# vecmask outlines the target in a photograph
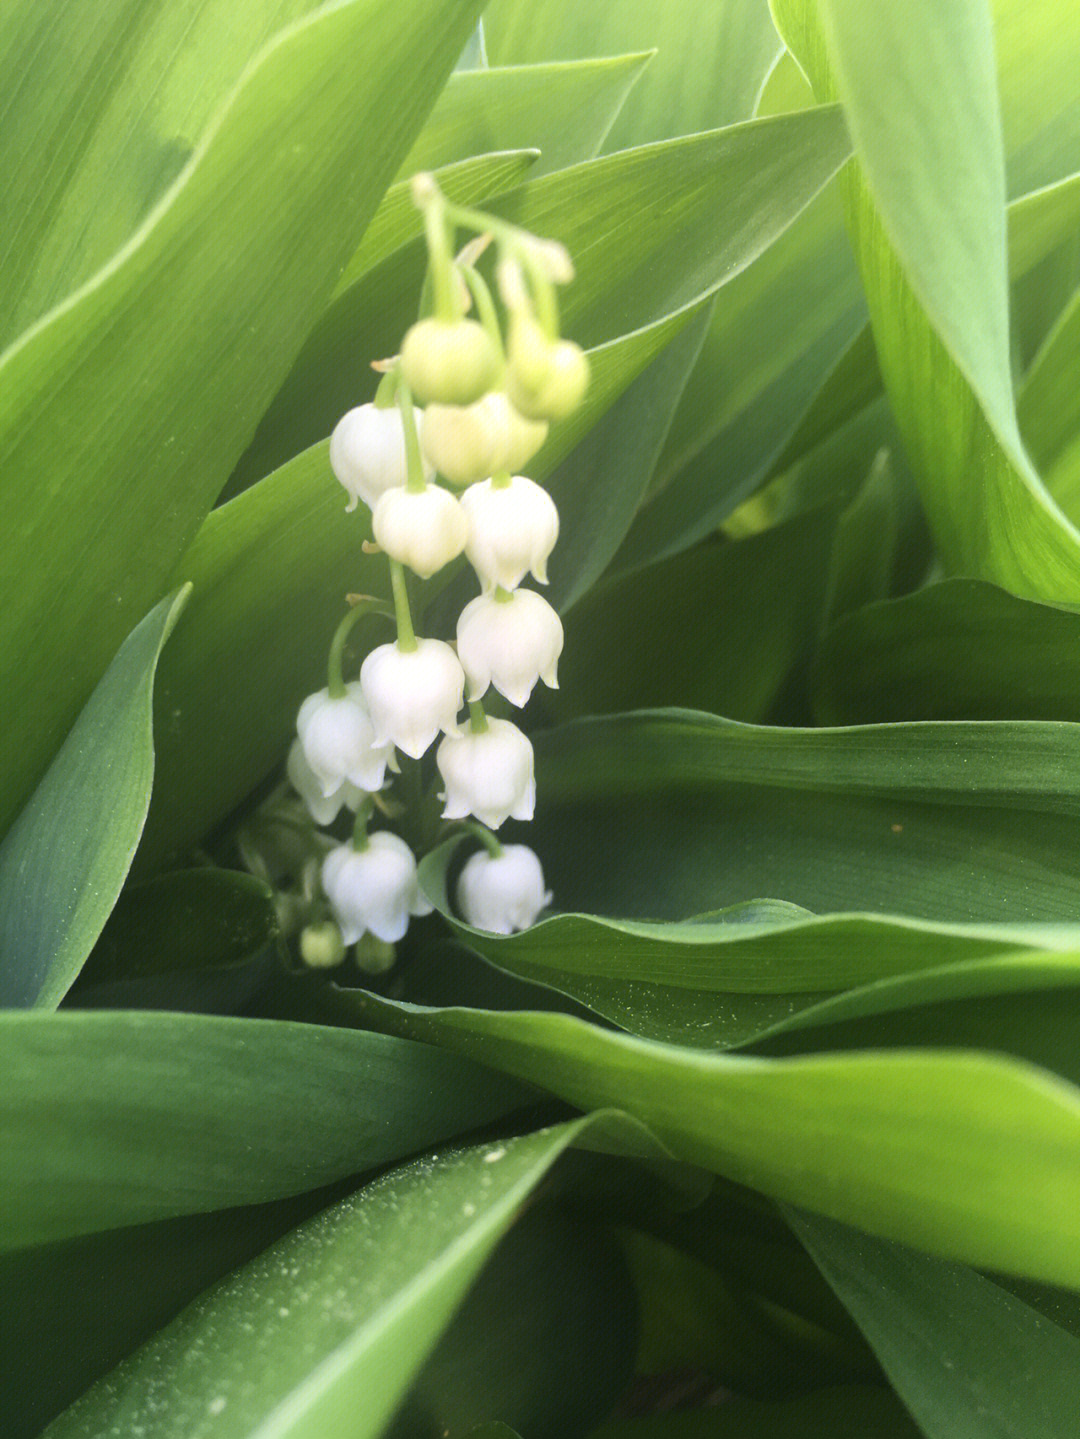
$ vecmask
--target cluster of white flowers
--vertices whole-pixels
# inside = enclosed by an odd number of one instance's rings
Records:
[[[361,501],[370,508],[375,546],[388,556],[398,637],[369,651],[354,682],[344,682],[340,671],[345,637],[359,610],[345,617],[331,648],[330,683],[301,704],[287,775],[318,825],[333,823],[343,806],[358,813],[353,838],[330,849],[322,863],[320,881],[343,946],[369,935],[389,945],[403,938],[411,917],[432,910],[418,886],[416,859],[405,841],[386,829],[368,835],[367,825],[399,752],[418,761],[435,742],[444,820],[465,821],[485,846],[464,864],[456,893],[465,920],[489,931],[505,934],[530,926],[550,900],[538,857],[525,845],[502,846],[493,833],[508,819],[531,820],[535,804],[534,753],[529,739],[511,720],[487,715],[481,701],[492,688],[514,707],[525,705],[539,680],[554,688],[564,636],[558,613],[538,592],[520,587],[527,574],[543,585],[559,529],[558,511],[548,491],[520,472],[544,445],[550,425],[579,406],[588,383],[588,362],[579,347],[559,337],[554,286],[573,277],[564,248],[447,202],[429,177],[419,177],[413,191],[425,217],[435,314],[412,325],[395,360],[379,365],[385,374],[374,401],[350,410],[338,423],[330,440],[330,463],[354,510]],[[461,610],[454,642],[414,634],[405,571],[426,580],[463,554],[475,572],[482,592]],[[495,235],[501,251],[496,273],[508,320],[505,346],[494,299],[472,261],[482,244],[453,259],[453,233],[458,224]],[[301,951],[312,965],[334,962],[340,950],[325,922],[310,927]]]

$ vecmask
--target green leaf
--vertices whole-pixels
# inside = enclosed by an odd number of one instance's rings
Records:
[[[143,884],[128,887],[122,895],[79,978],[86,983],[99,983],[202,969],[216,969],[241,964],[262,950],[279,933],[272,888],[250,874],[209,867],[168,873]]]
[[[232,810],[281,758],[301,699],[317,682],[342,595],[351,591],[385,593],[385,566],[360,553],[369,532],[359,514],[343,518],[342,492],[329,473],[325,443],[310,449],[212,515],[176,573],[194,582],[195,596],[184,634],[185,646],[162,675],[162,713],[170,716],[144,858],[147,868],[196,839]],[[589,250],[578,276],[586,298],[566,307],[567,324],[580,334],[587,321],[600,334],[640,320],[643,327],[592,350],[593,382],[582,412],[554,432],[530,471],[542,481],[686,324],[714,288],[761,249],[843,157],[845,142],[834,112],[822,111],[804,131],[801,119],[769,121],[595,161],[523,187],[513,208],[515,219]],[[368,330],[340,332],[352,355],[396,351],[406,316],[394,316],[395,294],[412,309],[422,276],[423,254],[419,247],[390,258],[342,299],[364,290]],[[325,431],[353,400],[340,362],[327,355],[324,369],[310,371],[311,394],[328,412],[310,422]],[[607,514],[625,524],[630,510],[617,471],[604,473]],[[571,513],[584,504],[571,464],[552,482],[556,500]],[[593,537],[593,568],[618,541],[617,529],[609,524]],[[663,223],[641,228],[634,219],[664,193]],[[776,194],[770,186],[799,166],[798,189]],[[716,242],[715,215],[726,204],[729,230],[723,244]],[[643,482],[634,466],[625,475],[631,501]],[[231,721],[239,704],[248,719],[242,730]]]
[[[1080,948],[1080,929],[1073,925],[960,925],[871,914],[812,915],[779,901],[748,903],[690,920],[656,923],[613,920],[585,914],[557,914],[514,936],[497,936],[462,923],[449,904],[447,878],[461,839],[442,844],[421,862],[421,882],[426,893],[466,945],[508,974],[566,993],[636,1035],[706,1048],[725,1048],[803,1027],[831,1025],[905,1007],[976,996],[1068,987],[1077,975],[1071,954]],[[995,1017],[978,1014],[980,1036],[994,1036]],[[826,991],[849,990],[836,999],[824,998]],[[903,983],[881,983],[895,976],[907,976]]]
[[[1080,599],[1080,536],[1053,502],[1026,455],[1017,426],[1010,367],[1005,221],[1005,174],[989,14],[981,0],[918,0],[916,7],[889,11],[886,24],[851,0],[772,0],[779,28],[813,82],[818,97],[842,99],[860,167],[847,176],[848,224],[864,280],[883,374],[937,543],[949,565],[1033,598]]]
[[[1037,354],[1025,380],[1019,402],[1020,423],[1033,457],[1042,469],[1049,489],[1070,517],[1080,516],[1080,402],[1077,398],[1080,388],[1080,290],[1076,290]]]
[[[112,1425],[153,1426],[156,1439],[188,1438],[196,1428],[209,1439],[276,1439],[349,1435],[349,1439],[376,1439],[489,1255],[556,1158],[591,1125],[578,1121],[551,1130],[420,1160],[383,1176],[290,1234],[201,1299],[51,1426],[48,1439],[99,1436]],[[169,1392],[168,1413],[162,1416],[158,1395]]]
[[[630,97],[608,139],[609,151],[734,123],[750,118],[759,89],[781,48],[765,5],[758,0],[715,0],[705,9],[686,0],[654,0],[648,7],[626,0],[601,6],[583,6],[568,0],[491,0],[484,13],[488,47],[496,65],[656,48],[657,53],[645,77]]]
[[[637,706],[676,704],[753,722],[765,719],[793,667],[804,659],[817,635],[827,577],[822,562],[836,525],[837,509],[829,505],[739,542],[707,542],[688,552],[630,572],[618,572],[595,587],[575,607],[566,625],[567,643],[559,665],[560,690],[535,694],[532,703],[538,713],[560,720],[583,714],[607,713]],[[707,656],[703,654],[700,616],[710,614]]]
[[[161,602],[133,631],[116,655],[34,795],[0,845],[0,1006],[55,1008],[70,987],[99,936],[127,875],[147,815],[154,770],[152,703],[155,673],[161,650],[188,596],[184,590]]]
[[[874,910],[944,921],[1072,921],[1079,883],[1071,859],[1078,799],[1080,728],[1057,724],[920,724],[841,729],[757,728],[687,711],[666,710],[582,720],[534,736],[537,778],[545,800],[529,830],[560,908],[639,919],[675,919],[765,896],[779,897],[817,912]]]
[[[484,152],[534,147],[542,151],[536,174],[547,173],[595,156],[627,99],[653,58],[647,53],[628,54],[624,45],[603,58],[570,58],[564,53],[551,55],[551,63],[478,69],[452,75],[401,167],[402,177]]]
[[[789,1221],[874,1348],[888,1376],[929,1439],[1067,1439],[1075,1432],[1076,1396],[1080,1375],[1080,1342],[997,1285],[969,1269],[915,1253],[813,1216],[792,1212]]]
[[[0,342],[5,344],[97,272],[133,233],[183,169],[248,62],[280,31],[318,8],[317,0],[245,0],[241,25],[232,0],[107,0],[96,6],[93,27],[77,6],[28,0],[13,0],[5,6],[0,51],[0,90],[7,98],[6,121],[0,141],[0,171],[7,177],[0,203],[4,288],[0,301]]]
[[[379,1165],[499,1117],[524,1100],[520,1092],[446,1055],[368,1034],[283,1022],[147,1013],[70,1012],[53,1015],[10,1013],[0,1016],[0,1054],[6,1080],[0,1098],[0,1142],[7,1160],[0,1175],[0,1248],[9,1249],[149,1220],[280,1198]]]
[[[413,0],[390,11],[376,0],[330,5],[281,33],[250,66],[183,170],[134,235],[100,272],[30,330],[0,359],[0,460],[5,476],[6,517],[0,559],[11,590],[0,620],[0,662],[5,674],[0,721],[13,762],[0,771],[0,829],[31,791],[124,634],[156,599],[239,456],[340,272],[477,16],[480,0]],[[375,124],[384,141],[357,143]],[[359,72],[357,55],[378,56]]]
[[[846,725],[871,721],[950,720],[1019,720],[1080,721],[1080,615],[1073,610],[1021,599],[985,582],[958,579],[941,582],[897,599],[871,605],[842,618],[823,638],[815,673],[815,713],[820,723]]]
[[[797,1398],[775,1401],[738,1399],[705,1409],[608,1422],[594,1431],[590,1439],[923,1439],[905,1409],[888,1390],[866,1386],[826,1387]]]
[[[948,1257],[1071,1286],[1080,1280],[1076,1218],[1080,1209],[1080,1091],[1031,1065],[1003,1057],[966,1052],[903,1050],[776,1059],[738,1058],[633,1038],[564,1015],[455,1009],[428,1010],[367,995],[355,999],[357,1017],[365,1024],[433,1042],[539,1086],[582,1109],[619,1105],[648,1128],[675,1156],[775,1197]]]

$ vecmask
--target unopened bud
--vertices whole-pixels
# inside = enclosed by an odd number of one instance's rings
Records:
[[[481,397],[497,380],[499,369],[499,357],[491,337],[477,321],[465,319],[451,321],[429,318],[414,324],[406,334],[401,351],[402,374],[419,401],[450,405],[468,405]]]
[[[333,968],[341,964],[345,957],[345,946],[340,929],[332,920],[320,924],[307,926],[300,934],[300,952],[303,962],[311,969],[324,969]]]

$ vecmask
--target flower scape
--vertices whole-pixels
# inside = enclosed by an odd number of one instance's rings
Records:
[[[500,935],[528,928],[551,901],[539,857],[525,844],[502,845],[495,832],[508,820],[531,821],[536,803],[533,745],[513,720],[486,711],[493,693],[520,710],[539,681],[555,688],[564,630],[556,610],[525,579],[546,585],[548,561],[559,535],[559,514],[549,492],[523,472],[548,438],[550,424],[573,414],[589,386],[589,363],[581,348],[560,336],[556,287],[573,279],[573,266],[565,248],[483,213],[449,203],[429,174],[413,179],[412,196],[423,214],[429,261],[420,317],[403,338],[399,355],[373,366],[383,375],[373,401],[350,409],[338,422],[330,439],[330,467],[350,498],[346,510],[369,507],[375,549],[386,555],[394,607],[355,595],[330,644],[327,686],[303,699],[286,776],[314,822],[304,893],[292,915],[302,960],[313,969],[337,965],[353,945],[366,969],[387,967],[412,918],[433,909],[420,887],[417,857],[398,833],[371,825],[402,817],[407,808],[393,792],[402,764],[418,763],[433,748],[443,819],[467,830],[482,843],[460,871],[457,905],[467,923]],[[407,579],[429,581],[464,556],[482,591],[461,609],[453,641],[416,634]],[[357,622],[374,611],[394,620],[397,638],[370,649],[353,679],[343,673],[346,645]],[[496,247],[495,277],[504,317],[477,263],[492,241]],[[351,837],[338,843],[323,831],[346,809],[355,816]],[[475,235],[455,256],[455,238],[462,228]]]

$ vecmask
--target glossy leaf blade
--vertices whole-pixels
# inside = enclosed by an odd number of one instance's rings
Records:
[[[476,17],[477,0],[437,6],[417,0],[391,14],[374,0],[327,6],[278,36],[249,69],[177,180],[121,251],[81,289],[26,333],[0,360],[0,447],[7,505],[0,564],[13,583],[0,623],[1,723],[16,762],[0,771],[0,828],[6,824],[34,785],[123,635],[156,599],[245,445],[357,240]],[[356,48],[380,58],[357,78]],[[356,137],[378,123],[382,144],[357,144]],[[404,98],[399,84],[402,69],[411,75]]]
[[[55,1008],[74,981],[94,945],[119,894],[136,849],[148,809],[154,769],[152,714],[154,678],[160,652],[187,598],[184,591],[160,603],[123,643],[40,785],[0,845],[0,1006]]]
[[[500,1116],[522,1101],[518,1091],[446,1055],[368,1034],[284,1022],[212,1018],[177,1014],[86,1012],[55,1015],[12,1013],[0,1016],[0,1046],[5,1082],[0,1099],[0,1136],[6,1161],[0,1176],[0,1247],[14,1248],[140,1222],[284,1197],[369,1169]]]

